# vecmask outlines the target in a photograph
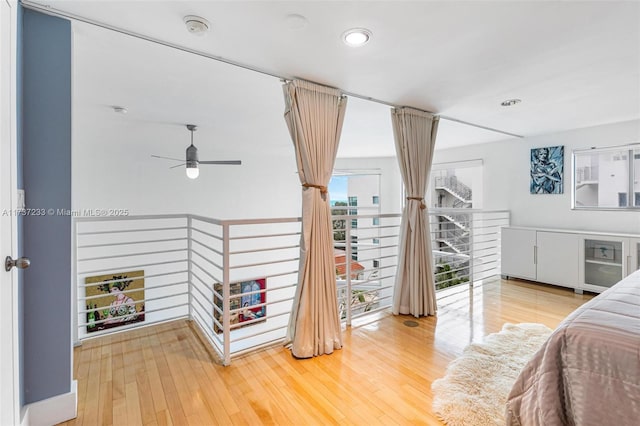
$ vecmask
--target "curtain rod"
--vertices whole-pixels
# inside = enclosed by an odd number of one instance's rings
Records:
[[[128,36],[140,39],[170,48],[203,57],[265,75],[273,77],[282,81],[291,81],[296,79],[305,80],[317,84],[322,84],[312,81],[295,77],[282,76],[266,70],[200,51],[161,40],[138,33],[120,28],[84,17],[56,9],[46,5],[35,3],[30,0],[20,0],[20,2],[25,8],[37,11],[52,16],[61,17],[69,20],[81,22],[111,31]],[[424,111],[436,115],[441,119],[455,122],[477,128],[518,138],[523,138],[524,136],[461,120],[429,111]],[[336,88],[344,94],[348,96],[396,108],[408,107],[418,109],[418,108],[406,105],[399,105],[386,101]]]

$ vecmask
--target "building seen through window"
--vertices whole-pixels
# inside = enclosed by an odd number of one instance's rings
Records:
[[[351,258],[363,266],[367,272],[362,273],[368,275],[376,268],[380,267],[380,261],[373,261],[381,256],[374,250],[363,248],[370,248],[379,243],[380,227],[380,199],[379,195],[380,187],[380,172],[376,170],[367,171],[355,170],[334,171],[329,185],[330,203],[332,208],[334,236],[334,245],[336,252],[346,249],[347,229],[347,220],[349,220],[350,230]],[[375,216],[367,218],[335,218],[335,216]]]
[[[622,147],[573,151],[573,179],[572,183],[573,195],[573,208],[580,209],[633,209],[640,208],[640,149],[637,144]]]
[[[433,209],[431,218],[432,236],[432,245],[435,267],[436,290],[468,282],[469,266],[469,253],[471,241],[472,227],[472,217],[469,210],[481,208],[482,200],[482,160],[439,164],[433,164],[428,191],[426,197],[428,203]]]

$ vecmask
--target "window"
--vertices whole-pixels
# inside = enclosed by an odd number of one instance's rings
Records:
[[[373,237],[379,237],[381,232],[379,225],[372,225],[372,221],[378,224],[381,208],[379,195],[381,191],[380,185],[381,175],[380,170],[374,169],[359,169],[345,170],[335,169],[328,186],[329,191],[334,233],[335,248],[346,249],[350,244],[354,261],[364,256],[358,256],[358,249],[357,245],[358,239],[368,245],[364,261],[371,266],[371,259],[380,257],[380,253],[374,253],[371,241]],[[370,216],[365,219],[358,216]],[[380,250],[376,246],[374,250]]]
[[[351,253],[352,260],[358,261],[358,237],[354,235],[351,236],[352,254]]]
[[[618,207],[626,207],[627,205],[627,193],[623,192],[619,192],[618,195]]]
[[[348,199],[348,205],[351,206],[357,206],[358,204],[357,196],[349,196]],[[349,209],[348,212],[349,215],[354,215],[354,216],[358,214],[358,210],[356,209]],[[356,224],[352,226],[357,228],[357,220],[353,220],[352,225],[354,221]]]
[[[623,147],[584,150],[573,152],[573,188],[572,207],[578,209],[627,209],[640,208],[640,198],[636,195],[640,189],[640,149],[635,144]]]
[[[380,219],[379,217],[375,217],[371,220],[373,221],[373,225],[376,226],[380,224]]]
[[[373,261],[373,267],[375,268],[379,268],[380,264],[380,261],[375,259]]]
[[[428,205],[438,208],[481,208],[483,195],[482,186],[483,179],[482,175],[483,169],[483,164],[482,160],[472,160],[457,162],[433,164],[430,181],[427,189],[426,200]]]
[[[380,242],[381,241],[377,238],[373,238],[373,244],[379,244]]]

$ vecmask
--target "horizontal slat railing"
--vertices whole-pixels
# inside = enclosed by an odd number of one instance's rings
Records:
[[[74,293],[76,301],[74,336],[76,342],[83,339],[180,318],[186,318],[189,314],[187,220],[184,215],[156,215],[152,216],[85,218],[74,218],[75,261],[74,266],[76,283]]]
[[[74,257],[76,309],[75,318],[76,341],[179,318],[191,318],[226,365],[234,357],[251,350],[284,341],[298,280],[301,223],[299,218],[236,220],[220,220],[194,215],[160,215],[111,218],[74,218]],[[401,214],[373,214],[368,215],[334,215],[334,249],[339,313],[342,321],[349,326],[354,319],[391,307],[398,260],[398,248]],[[499,274],[500,228],[510,223],[507,211],[490,212],[458,208],[453,211],[435,210],[430,212],[432,240],[438,288],[485,279]],[[451,235],[451,218],[455,218],[457,229],[465,229],[466,235]],[[120,313],[114,301],[118,295],[124,303]],[[358,219],[358,227],[352,227],[352,219]]]
[[[429,213],[434,257],[436,288],[438,290],[462,284],[472,284],[500,274],[500,238],[501,228],[509,225],[510,219],[509,211],[487,211],[472,209],[431,209]]]
[[[201,327],[213,345],[220,354],[224,364],[229,364],[233,357],[250,350],[284,340],[297,282],[299,256],[300,218],[220,221],[214,224],[200,217],[193,219],[193,245],[198,247],[199,256],[194,256],[193,266],[193,287],[198,288],[206,287],[207,293],[203,290],[192,296],[200,303],[195,309],[197,314],[196,321],[202,321]],[[206,264],[197,258],[204,255],[216,258]],[[201,312],[204,308],[213,315],[206,315]],[[208,278],[206,283],[202,278],[204,272]]]
[[[334,226],[334,251],[336,258],[336,268],[339,312],[341,319],[348,325],[352,325],[352,320],[391,306],[397,263],[399,230],[401,214],[390,214],[338,215],[334,214],[332,218]],[[353,220],[357,220],[358,226],[353,228]],[[358,207],[359,211],[367,208]],[[336,206],[335,211],[341,212]]]

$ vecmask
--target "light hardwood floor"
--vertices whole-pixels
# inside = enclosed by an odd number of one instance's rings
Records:
[[[438,316],[417,319],[417,327],[408,327],[402,323],[416,318],[384,312],[355,324],[343,332],[344,348],[331,354],[306,360],[294,359],[286,348],[276,346],[236,358],[228,368],[217,364],[188,321],[177,321],[87,341],[74,351],[74,376],[78,381],[78,417],[64,425],[328,425],[441,425],[431,410],[431,381],[443,376],[446,367],[471,341],[481,341],[485,335],[499,331],[504,323],[537,322],[554,328],[566,315],[593,296],[577,295],[571,290],[513,280],[493,280],[470,291],[457,289],[440,298]]]

